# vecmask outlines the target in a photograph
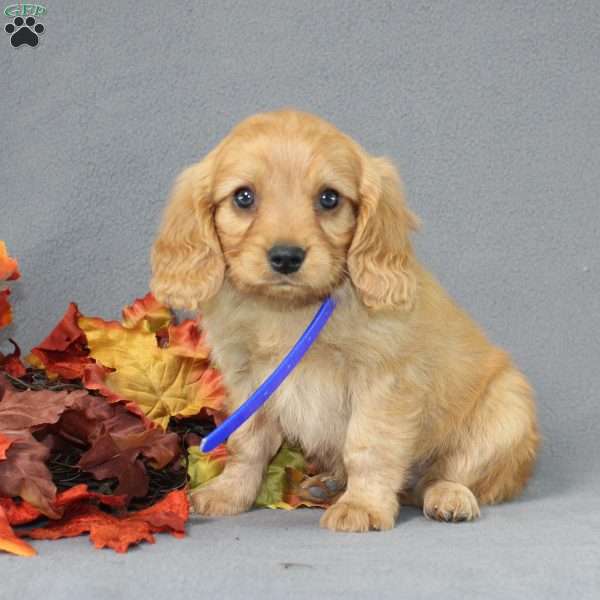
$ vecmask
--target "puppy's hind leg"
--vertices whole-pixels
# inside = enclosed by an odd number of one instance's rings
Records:
[[[490,504],[513,498],[521,492],[532,471],[539,442],[532,392],[524,376],[517,370],[511,367],[500,374],[491,382],[485,394],[461,431],[457,432],[449,450],[438,458],[417,485],[417,493],[422,502],[424,514],[429,518],[445,521],[471,520],[479,516],[479,504]]]

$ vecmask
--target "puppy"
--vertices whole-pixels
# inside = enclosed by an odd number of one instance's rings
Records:
[[[239,124],[200,162],[186,169],[177,180],[152,251],[152,292],[166,305],[199,311],[215,363],[221,369],[229,394],[229,410],[234,410],[266,378],[297,339],[327,294],[335,296],[337,309],[311,349],[266,405],[228,440],[230,458],[222,475],[197,491],[192,498],[195,511],[207,515],[234,515],[252,507],[268,464],[284,439],[299,446],[324,474],[345,483],[345,492],[322,516],[321,526],[341,532],[392,529],[401,503],[419,504],[428,518],[446,521],[470,520],[479,516],[479,505],[510,499],[521,491],[532,470],[539,443],[532,389],[507,354],[488,341],[480,329],[453,301],[413,254],[409,235],[418,222],[406,205],[400,179],[389,159],[371,156],[357,143],[320,118],[289,109],[252,116]]]

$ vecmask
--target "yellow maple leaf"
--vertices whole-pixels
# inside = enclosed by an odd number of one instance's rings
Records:
[[[79,326],[85,333],[92,357],[104,366],[115,370],[106,375],[105,383],[110,390],[129,401],[135,402],[151,420],[166,428],[170,417],[175,416],[187,417],[195,415],[203,408],[221,411],[224,394],[219,374],[203,360],[182,356],[168,347],[162,348],[158,346],[154,327],[144,319],[132,326],[125,327],[116,321],[105,321],[99,318],[81,317],[78,321]]]

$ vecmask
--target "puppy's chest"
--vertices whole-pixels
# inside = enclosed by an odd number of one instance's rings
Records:
[[[313,345],[295,369],[291,372],[265,406],[267,413],[278,422],[284,435],[290,442],[300,444],[308,455],[321,456],[325,453],[336,454],[341,451],[350,414],[349,391],[349,370],[346,359],[340,350],[322,334]],[[208,318],[206,322],[209,330],[209,343],[213,349],[213,355],[224,374],[226,382],[244,390],[244,394],[258,385],[273,371],[301,334],[312,315],[308,314],[297,320],[288,319],[280,321],[254,312],[251,319],[231,320]],[[236,402],[242,402],[245,398],[239,397]]]
[[[344,370],[342,364],[335,365],[335,361],[328,360],[327,364],[319,363],[318,352],[316,356],[306,357],[302,363],[293,371],[270,401],[269,412],[278,420],[284,435],[290,442],[300,444],[308,455],[320,456],[326,453],[337,453],[341,451],[350,414],[350,405],[348,397],[347,383],[344,379]]]

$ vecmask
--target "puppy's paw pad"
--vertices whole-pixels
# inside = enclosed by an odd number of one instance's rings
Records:
[[[366,532],[371,529],[380,530],[387,530],[393,528],[395,520],[394,515],[387,515],[380,511],[368,508],[358,503],[350,501],[339,501],[326,510],[320,521],[321,527],[336,531],[351,532]]]
[[[300,485],[298,490],[298,494],[301,498],[312,502],[326,504],[331,504],[343,493],[345,485],[338,479],[327,473],[322,473],[311,477],[307,477]]]
[[[236,498],[234,493],[229,493],[220,486],[214,486],[208,485],[195,491],[190,494],[190,500],[193,512],[206,516],[227,516],[239,514],[247,510],[250,507]]]
[[[423,512],[427,518],[440,521],[451,522],[469,521],[478,518],[480,514],[479,505],[474,495],[467,487],[457,483],[451,482],[437,482],[427,489],[424,496],[423,507]]]

